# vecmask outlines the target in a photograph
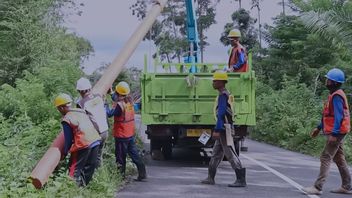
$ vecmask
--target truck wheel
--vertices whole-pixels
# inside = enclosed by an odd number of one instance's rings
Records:
[[[168,139],[163,141],[162,149],[162,153],[164,157],[164,159],[168,160],[172,158],[172,143],[171,139]]]
[[[151,138],[150,141],[150,150],[151,158],[154,160],[162,160],[163,158],[161,151],[161,141],[154,138]]]

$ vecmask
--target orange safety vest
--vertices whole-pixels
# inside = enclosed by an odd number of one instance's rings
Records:
[[[234,47],[231,48],[228,64],[229,69],[230,68],[238,62],[238,56],[240,52],[243,52],[245,56],[244,64],[238,69],[235,69],[234,72],[246,72],[248,71],[247,54],[245,49],[242,45],[238,45],[236,48]]]
[[[334,108],[332,100],[335,95],[338,95],[342,97],[344,101],[343,106],[343,119],[341,124],[340,131],[341,134],[345,134],[349,132],[350,130],[350,116],[348,103],[347,98],[344,92],[340,89],[333,93],[328,96],[328,101],[325,103],[323,111],[323,125],[324,129],[323,130],[325,134],[331,134],[334,126]]]
[[[116,108],[116,105],[120,105],[122,112],[120,116],[114,116],[113,136],[119,138],[128,138],[134,136],[135,131],[134,114],[134,109],[132,104],[128,102],[119,102],[113,104],[113,108]]]
[[[73,134],[73,143],[70,150],[71,153],[85,148],[89,147],[89,145],[96,141],[100,140],[101,138],[87,115],[84,110],[80,109],[72,108],[61,120],[67,123],[68,123],[72,130]]]

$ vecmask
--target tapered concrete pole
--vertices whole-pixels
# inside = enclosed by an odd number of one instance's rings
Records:
[[[158,15],[159,15],[166,4],[168,0],[155,0],[153,6],[148,14],[139,26],[131,36],[120,52],[109,67],[105,70],[103,75],[96,84],[93,88],[93,92],[102,95],[106,94],[107,91],[115,80],[121,71],[124,65],[128,60],[147,33],[152,26]],[[49,177],[52,173],[58,164],[61,158],[63,152],[64,142],[64,136],[62,131],[56,138],[50,147],[38,163],[32,172],[30,178],[34,186],[39,189],[47,182]]]
[[[152,26],[157,17],[161,12],[168,0],[159,0],[154,2],[154,6],[153,6],[148,14],[144,19],[140,25],[136,30],[131,36],[120,52],[109,67],[105,71],[103,75],[96,84],[93,89],[93,92],[102,95],[106,94],[106,93],[121,71],[123,67],[139,44],[143,39],[149,30]]]

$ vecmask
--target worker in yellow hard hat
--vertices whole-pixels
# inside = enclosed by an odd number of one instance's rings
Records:
[[[224,71],[216,71],[213,76],[213,88],[218,90],[219,94],[216,98],[214,106],[214,111],[216,122],[216,124],[212,134],[212,136],[215,140],[213,148],[213,154],[209,163],[208,172],[208,177],[200,182],[204,184],[215,185],[215,177],[218,165],[222,160],[225,155],[227,159],[236,173],[236,181],[232,184],[227,185],[230,187],[246,187],[246,169],[242,167],[242,165],[237,153],[236,152],[233,143],[234,125],[233,116],[234,112],[232,106],[234,101],[233,97],[226,88],[225,86],[228,80],[228,74]],[[227,138],[231,138],[231,140],[227,142]]]
[[[134,114],[133,102],[129,96],[130,92],[130,88],[128,83],[122,81],[117,84],[115,88],[116,99],[113,102],[113,107],[111,111],[107,105],[106,109],[108,117],[114,117],[113,135],[115,140],[115,150],[116,162],[119,168],[122,175],[125,176],[126,163],[126,158],[128,153],[132,160],[132,161],[136,166],[138,170],[138,177],[134,180],[139,181],[146,179],[146,169],[135,143],[135,131]]]
[[[108,136],[108,126],[107,117],[104,105],[104,101],[102,96],[91,92],[92,86],[90,82],[87,78],[82,77],[77,81],[76,85],[76,89],[79,93],[80,94],[80,98],[76,101],[78,107],[86,111],[86,112],[93,124],[95,128],[99,133],[101,137],[101,144],[99,145],[98,162],[98,166],[101,166],[102,160],[102,155],[105,142]]]
[[[99,148],[100,140],[101,139],[99,135],[88,116],[84,110],[75,108],[71,108],[72,100],[70,96],[66,94],[60,94],[54,99],[54,104],[58,110],[63,116],[61,122],[64,134],[65,141],[64,148],[64,155],[65,157],[69,151],[71,154],[69,162],[69,175],[74,178],[78,186],[85,186],[89,183],[96,168],[97,164],[97,157]]]
[[[245,48],[241,45],[239,41],[241,37],[241,33],[240,30],[236,29],[232,29],[229,33],[227,37],[229,39],[231,46],[229,54],[228,68],[226,68],[227,71],[240,72],[244,72],[248,71],[247,56]]]

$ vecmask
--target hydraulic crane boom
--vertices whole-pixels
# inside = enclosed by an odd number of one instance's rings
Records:
[[[195,13],[193,0],[185,0],[186,6],[187,19],[186,24],[187,28],[187,36],[189,44],[189,51],[188,55],[185,59],[185,63],[197,63],[198,61],[198,57],[199,49],[198,51],[199,45],[199,40],[197,26],[197,22]],[[196,66],[194,65],[193,64],[190,70],[191,73],[196,73]]]

